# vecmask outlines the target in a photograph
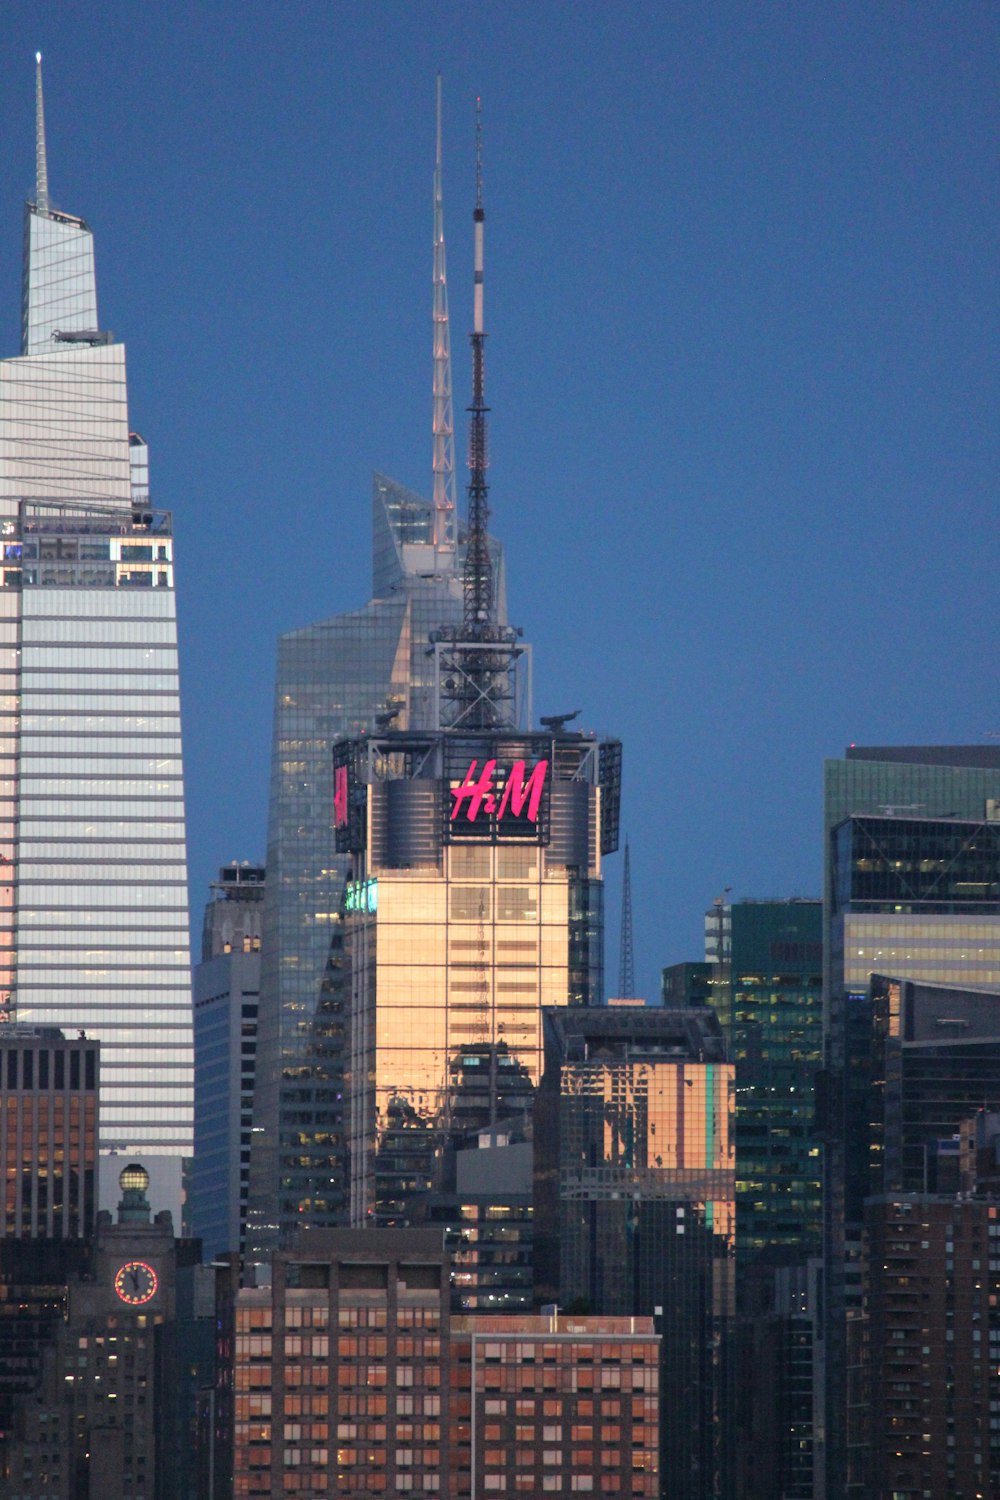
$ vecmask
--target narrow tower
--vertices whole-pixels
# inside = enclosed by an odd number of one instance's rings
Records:
[[[634,946],[629,843],[626,839],[624,852],[623,875],[623,889],[621,919],[618,999],[635,999],[634,958]]]
[[[455,498],[451,359],[443,217],[442,174],[442,82],[440,72],[437,77],[436,125],[436,158],[434,180],[433,310],[433,471],[434,550],[437,571],[452,571],[455,558]]]
[[[474,211],[474,315],[471,336],[473,373],[468,462],[468,524],[463,571],[463,622],[461,628],[443,627],[431,636],[437,652],[438,727],[452,729],[518,728],[531,704],[527,667],[530,659],[526,649],[519,644],[520,631],[498,623],[493,568],[488,531],[489,515],[487,470],[489,466],[487,418],[489,409],[485,399],[484,259],[484,214],[482,178],[482,125],[481,100],[476,99],[476,197]]]
[[[36,52],[36,195],[35,199],[36,207],[42,212],[48,212],[49,206],[47,163],[42,76],[42,53]]]

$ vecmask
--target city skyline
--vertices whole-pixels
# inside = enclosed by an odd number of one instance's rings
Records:
[[[702,910],[728,884],[740,895],[820,894],[821,762],[851,742],[975,741],[997,728],[982,704],[978,663],[991,643],[996,541],[988,506],[996,475],[994,258],[997,18],[977,8],[761,16],[732,6],[617,19],[587,9],[565,36],[554,9],[482,16],[474,32],[452,6],[431,21],[399,12],[389,38],[371,21],[299,7],[254,13],[240,38],[227,35],[228,6],[201,7],[197,18],[40,17],[14,5],[3,67],[8,168],[0,195],[3,349],[15,349],[20,205],[32,188],[32,54],[45,53],[52,201],[83,210],[99,235],[105,321],[130,331],[130,383],[156,453],[155,503],[197,519],[203,544],[179,581],[195,911],[222,861],[263,858],[275,637],[364,603],[370,474],[374,468],[431,497],[430,243],[434,73],[445,73],[444,186],[457,399],[464,405],[471,298],[472,98],[483,93],[489,156],[494,531],[507,548],[512,614],[538,648],[537,712],[582,708],[585,726],[621,733],[625,746],[623,831],[631,832],[638,989],[652,999],[660,965],[699,956]],[[609,901],[608,952],[615,952],[617,916]]]

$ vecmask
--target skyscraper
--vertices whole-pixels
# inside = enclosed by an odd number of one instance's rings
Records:
[[[719,1021],[706,1006],[673,1011],[655,1008],[570,1007],[545,1011],[545,1072],[536,1112],[536,1295],[572,1310],[625,1315],[655,1315],[662,1338],[661,1391],[661,1473],[670,1477],[665,1493],[682,1500],[729,1495],[733,1418],[730,1371],[734,1281],[735,1177],[732,1127],[734,1075]]]
[[[822,1114],[824,1118],[824,1243],[827,1328],[827,1477],[829,1494],[866,1495],[866,1476],[850,1467],[863,1446],[865,1392],[848,1381],[848,1370],[860,1369],[863,1357],[861,1238],[864,1196],[869,1189],[869,1136],[873,1010],[868,983],[873,972],[963,986],[995,986],[1000,968],[1000,897],[982,852],[993,842],[992,821],[1000,794],[1000,750],[995,746],[849,747],[843,760],[826,761],[824,809],[824,1042],[826,1073]]]
[[[25,208],[22,354],[0,362],[0,715],[0,998],[6,1015],[23,1023],[84,1030],[101,1041],[101,1202],[114,1206],[120,1164],[109,1161],[111,1151],[141,1160],[150,1174],[153,1206],[170,1209],[180,1223],[183,1159],[191,1156],[193,1095],[186,854],[171,516],[150,506],[147,445],[129,429],[124,346],[98,324],[92,229],[82,218],[56,210],[49,196],[40,58],[36,78],[36,194]]]
[[[191,1176],[190,1219],[192,1233],[201,1240],[207,1260],[227,1251],[243,1251],[246,1221],[260,978],[261,917],[265,887],[265,868],[245,862],[222,866],[205,913],[201,961],[194,969],[195,1097],[195,1157]]]
[[[365,607],[287,633],[278,643],[267,852],[268,881],[264,912],[258,1058],[247,1239],[255,1256],[265,1256],[297,1225],[331,1226],[347,1222],[345,1187],[338,1165],[342,1131],[342,1023],[323,984],[340,923],[339,912],[348,860],[333,853],[333,788],[329,749],[335,740],[390,723],[402,730],[431,723],[435,663],[427,649],[434,628],[462,620],[462,573],[467,542],[455,527],[450,353],[441,194],[440,90],[434,183],[433,426],[433,502],[378,474],[374,475],[372,598]],[[488,551],[499,620],[507,620],[502,551],[491,541]]]

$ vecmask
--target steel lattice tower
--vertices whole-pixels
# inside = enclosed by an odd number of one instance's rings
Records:
[[[619,970],[618,997],[625,999],[635,999],[634,957],[634,945],[629,844],[626,839],[624,854]]]

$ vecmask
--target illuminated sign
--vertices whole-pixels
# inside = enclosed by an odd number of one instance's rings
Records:
[[[345,889],[345,911],[350,912],[358,912],[373,913],[377,911],[377,880],[372,878],[362,881],[347,881]]]
[[[334,767],[334,826],[338,828],[345,827],[348,823],[349,818],[348,805],[348,774],[347,765]]]
[[[464,812],[468,822],[475,822],[481,812],[496,818],[497,823],[501,822],[509,810],[515,818],[525,817],[530,822],[537,822],[548,766],[547,760],[537,761],[527,778],[525,774],[526,763],[522,760],[513,762],[499,796],[495,778],[496,760],[490,759],[484,763],[481,774],[476,775],[478,761],[472,761],[460,785],[450,788],[454,801],[450,817],[453,822]]]

